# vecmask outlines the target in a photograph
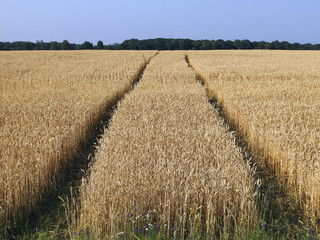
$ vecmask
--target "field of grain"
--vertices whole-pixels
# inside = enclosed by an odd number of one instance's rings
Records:
[[[131,239],[141,234],[150,237],[158,233],[177,238],[187,237],[193,239],[205,236],[227,236],[233,231],[243,237],[257,225],[257,212],[255,199],[257,194],[256,183],[253,177],[254,171],[243,158],[242,151],[235,144],[234,135],[228,131],[227,127],[218,116],[218,112],[209,104],[205,89],[196,79],[194,71],[186,64],[184,52],[162,52],[152,59],[134,90],[125,96],[114,116],[100,143],[89,178],[82,183],[80,219],[78,223],[78,231],[88,230],[94,237],[113,238],[125,237]]]
[[[155,54],[150,51],[141,52],[129,51],[93,51],[51,52],[47,51],[33,52],[0,52],[0,90],[1,94],[0,119],[0,227],[4,229],[11,226],[32,211],[45,194],[55,188],[56,179],[71,162],[78,150],[85,145],[86,141],[105,112],[106,108],[129,89],[148,59]]]
[[[213,51],[189,52],[188,54],[191,65],[205,82],[211,96],[217,99],[230,123],[235,127],[244,138],[252,152],[257,156],[262,158],[262,162],[270,167],[280,179],[281,183],[288,186],[290,193],[305,211],[306,216],[310,217],[314,223],[320,225],[320,67],[320,53],[315,51],[258,51]]]
[[[23,219],[29,221],[30,213],[39,208],[45,197],[62,183],[63,176],[81,150],[87,149],[93,157],[89,170],[83,177],[79,194],[72,199],[64,198],[67,228],[60,232],[61,238],[82,239],[111,239],[125,238],[182,239],[243,238],[262,239],[300,238],[315,237],[320,225],[320,54],[315,51],[234,51],[162,51],[157,55],[157,51],[36,51],[0,52],[0,234],[14,228]],[[279,191],[259,177],[263,174],[272,176],[295,208],[277,208],[269,202],[284,201],[270,198],[262,191]],[[292,211],[302,209],[299,213],[298,225],[277,226],[279,219],[268,218],[263,214],[275,211]],[[107,125],[95,151],[88,149],[88,139],[93,138],[95,130],[103,118],[118,101],[117,107]],[[273,234],[274,229],[279,229],[279,235]],[[133,83],[140,80],[133,88]],[[212,103],[216,101],[219,107]]]

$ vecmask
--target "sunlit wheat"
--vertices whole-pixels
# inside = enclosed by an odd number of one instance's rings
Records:
[[[81,212],[78,226],[81,230],[87,228],[97,237],[119,236],[126,232],[133,232],[138,223],[129,222],[129,217],[137,208],[140,213],[157,212],[153,223],[164,233],[170,235],[174,233],[181,237],[188,235],[191,239],[207,234],[212,237],[220,233],[226,237],[233,231],[245,234],[257,224],[257,214],[255,200],[255,181],[253,177],[254,172],[244,160],[240,149],[236,146],[234,135],[227,128],[218,116],[218,112],[209,104],[205,89],[197,80],[193,70],[186,65],[183,52],[162,52],[149,63],[141,80],[132,92],[126,95],[112,119],[108,129],[105,133],[97,150],[95,161],[88,179],[83,181],[81,196]]]
[[[141,52],[133,51],[128,52],[98,51],[50,52],[45,51],[41,52],[0,52],[0,78],[1,94],[0,119],[0,227],[8,227],[30,212],[48,191],[54,190],[57,178],[66,167],[70,165],[72,158],[85,143],[104,113],[108,105],[129,89],[145,63],[155,53],[150,51]]]

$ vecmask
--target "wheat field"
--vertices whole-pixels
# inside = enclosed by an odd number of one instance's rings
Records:
[[[235,144],[235,139],[218,115],[217,111],[209,104],[205,89],[197,80],[194,72],[185,61],[185,55],[181,52],[162,52],[151,61],[137,86],[121,102],[111,121],[109,128],[105,133],[98,148],[95,160],[88,179],[83,181],[81,195],[81,208],[78,230],[88,229],[97,238],[116,238],[127,234],[127,239],[133,239],[135,235],[145,231],[166,233],[170,238],[174,231],[178,238],[186,236],[192,239],[205,235],[212,236],[219,234],[225,237],[234,229],[244,236],[257,224],[256,196],[258,184],[253,177],[254,171],[243,158],[242,151]]]
[[[0,52],[0,84],[1,88],[0,129],[0,226],[5,228],[11,226],[32,211],[45,194],[55,188],[56,177],[62,174],[63,170],[69,166],[74,156],[80,148],[84,147],[86,140],[100,120],[108,106],[129,89],[146,62],[155,53],[150,51],[140,52],[129,51],[125,52],[101,51],[45,52]]]
[[[217,99],[230,123],[238,129],[252,151],[257,156],[262,158],[262,164],[267,164],[281,180],[283,185],[288,185],[291,194],[305,211],[306,216],[312,218],[314,222],[320,224],[320,81],[320,54],[315,51],[257,51],[230,51],[192,52],[188,54],[191,64],[198,74],[205,81],[211,96]]]
[[[116,108],[97,145],[88,171],[83,176],[78,195],[65,201],[67,229],[63,234],[63,238],[78,239],[149,239],[259,239],[265,236],[277,238],[281,235],[272,235],[272,217],[268,223],[262,213],[279,209],[261,209],[261,201],[263,193],[259,171],[269,171],[294,200],[290,204],[297,205],[308,222],[287,233],[284,238],[299,236],[296,232],[307,231],[306,236],[316,235],[320,225],[320,54],[315,51],[214,50],[210,51],[93,51],[34,51],[0,52],[0,234],[29,218],[50,192],[54,192],[63,176],[81,150],[88,148],[87,141],[92,137],[103,117],[117,103]],[[281,230],[287,226],[274,226]],[[266,199],[272,203],[278,199]]]

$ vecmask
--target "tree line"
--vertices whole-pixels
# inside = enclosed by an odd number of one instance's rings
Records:
[[[85,41],[84,43],[80,44],[69,43],[66,39],[62,42],[53,41],[49,42],[45,42],[41,40],[37,41],[35,42],[37,43],[23,41],[9,42],[0,42],[0,50],[74,50],[95,49],[104,49],[105,46],[104,46],[102,41],[98,41],[97,45],[94,46],[91,42]]]
[[[104,45],[102,41],[98,41],[96,45],[87,41],[81,44],[70,43],[66,40],[59,42],[54,41],[50,42],[38,41],[36,43],[23,41],[11,42],[0,42],[0,50],[73,50],[96,49],[123,50],[201,50],[224,49],[271,49],[294,50],[320,50],[320,44],[314,44],[308,43],[304,44],[296,43],[290,43],[286,41],[274,41],[270,42],[262,41],[238,40],[230,41],[232,40],[224,40],[220,39],[216,40],[200,40],[182,39],[160,38],[150,39],[142,40],[134,39],[126,40],[120,44],[116,44]]]

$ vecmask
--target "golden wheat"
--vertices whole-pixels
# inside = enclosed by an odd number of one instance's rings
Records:
[[[84,145],[89,134],[94,131],[94,127],[101,118],[107,106],[131,87],[133,81],[154,52],[132,52],[95,51],[51,52],[45,51],[41,52],[0,52],[0,77],[1,95],[0,120],[0,227],[8,227],[30,212],[41,199],[48,190],[52,190],[55,186],[55,179],[70,163],[73,157],[82,145]]]
[[[115,114],[99,145],[90,175],[82,184],[81,193],[81,209],[78,230],[88,228],[94,236],[103,238],[120,237],[120,234],[153,230],[165,232],[169,235],[174,231],[179,237],[187,236],[194,238],[208,234],[212,237],[219,232],[227,237],[231,228],[244,234],[255,227],[257,214],[255,200],[255,182],[253,178],[254,170],[244,161],[241,150],[235,145],[234,135],[228,131],[222,120],[218,118],[218,112],[209,104],[205,89],[200,83],[196,82],[194,71],[186,65],[183,52],[161,52],[147,67],[142,78],[133,91],[126,95]]]
[[[262,157],[266,163],[273,168],[275,172],[281,179],[283,184],[289,184],[291,192],[306,210],[305,214],[320,222],[320,79],[320,52],[309,51],[207,51],[205,52],[189,52],[190,62],[199,75],[203,77],[209,89],[211,96],[215,97],[222,106],[227,117],[230,121],[241,133],[256,156]]]

